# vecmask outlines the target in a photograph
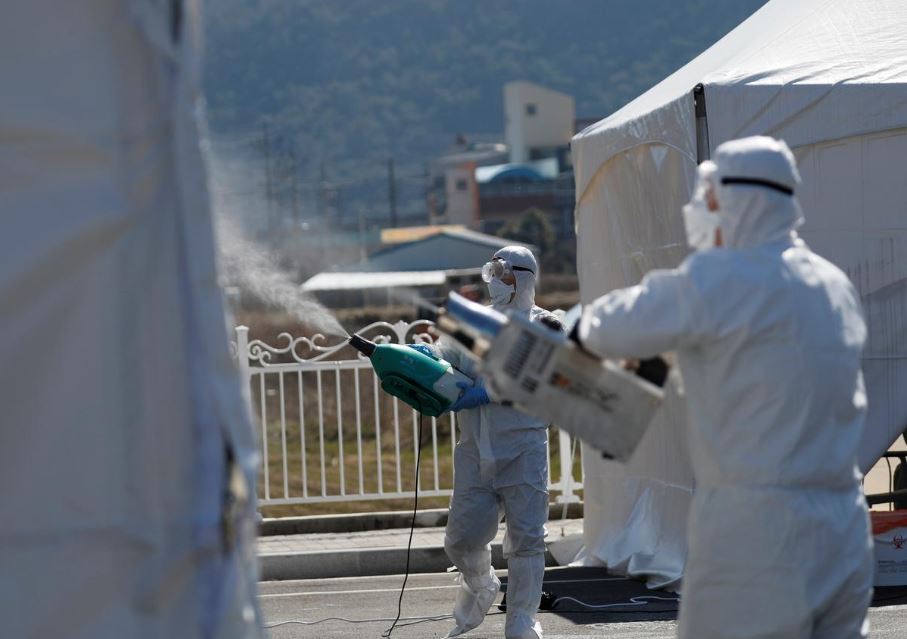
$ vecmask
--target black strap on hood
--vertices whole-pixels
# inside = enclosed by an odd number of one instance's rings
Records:
[[[759,178],[745,177],[735,177],[730,176],[721,178],[722,185],[735,185],[733,184],[760,186],[775,190],[790,196],[794,195],[794,190],[786,185],[769,180]]]

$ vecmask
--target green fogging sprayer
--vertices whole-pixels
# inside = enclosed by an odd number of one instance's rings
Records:
[[[354,334],[349,340],[350,345],[369,358],[385,392],[398,398],[425,415],[435,418],[447,410],[464,392],[458,384],[466,383],[471,387],[475,381],[445,360],[405,345],[395,344],[379,344]]]

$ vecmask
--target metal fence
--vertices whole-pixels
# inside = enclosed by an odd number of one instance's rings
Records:
[[[450,496],[453,485],[453,452],[456,438],[455,415],[449,412],[438,418],[425,417],[382,390],[369,361],[342,341],[329,345],[323,336],[295,337],[283,332],[274,346],[259,340],[249,340],[247,326],[235,327],[237,361],[243,378],[251,393],[252,408],[257,417],[262,461],[259,492],[260,506],[397,499],[414,495],[416,459],[420,459],[419,496]],[[566,433],[550,429],[549,489],[560,503],[579,501],[576,491],[582,489],[581,469],[576,443]],[[430,341],[428,321],[401,323],[376,322],[357,332],[378,343],[409,343]]]
[[[891,510],[907,508],[907,450],[894,450],[894,446],[886,452],[864,478],[864,490],[867,494],[867,499],[870,506],[877,506],[882,510],[887,509]],[[874,490],[865,490],[871,486]],[[874,492],[880,490],[884,492]]]

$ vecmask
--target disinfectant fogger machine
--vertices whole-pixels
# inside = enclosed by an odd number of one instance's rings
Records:
[[[452,293],[442,309],[438,309],[435,330],[458,344],[467,355],[476,361],[492,398],[547,421],[579,438],[608,457],[623,461],[629,459],[662,402],[663,392],[659,387],[625,370],[617,363],[590,355],[562,333],[511,311],[501,313]],[[403,345],[373,343],[355,334],[349,341],[352,346],[369,357],[383,389],[426,415],[439,416],[463,393],[460,383],[474,384],[473,380],[444,360]]]

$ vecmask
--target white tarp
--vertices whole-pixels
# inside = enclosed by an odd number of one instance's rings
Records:
[[[907,185],[902,167],[907,148],[907,4],[900,0],[773,0],[710,49],[616,113],[581,132],[572,140],[577,192],[578,261],[582,302],[587,303],[609,290],[636,283],[648,269],[676,266],[686,255],[680,209],[689,197],[696,165],[725,140],[761,133],[785,139],[796,153],[805,183],[799,195],[808,221],[801,233],[814,250],[834,261],[851,276],[862,295],[870,331],[864,366],[871,407],[860,458],[866,471],[907,425],[907,332]],[[597,519],[586,517],[587,557],[640,574],[651,573],[658,584],[679,579],[683,545],[668,541],[686,535],[680,519],[663,515],[685,509],[693,486],[690,473],[665,470],[664,457],[681,455],[676,441],[668,436],[648,447],[626,468],[586,454],[585,500],[601,511]],[[706,113],[698,118],[692,90],[701,83]],[[633,570],[637,563],[672,568],[662,571]],[[680,401],[665,403],[669,415],[684,411]]]
[[[223,306],[217,284],[213,235],[195,119],[199,17],[195,2],[80,0],[5,3],[0,28],[4,54],[0,58],[0,204],[5,228],[0,236],[0,327],[2,438],[0,449],[0,636],[142,639],[256,637],[253,505],[243,494],[254,494],[255,445],[228,344]]]

